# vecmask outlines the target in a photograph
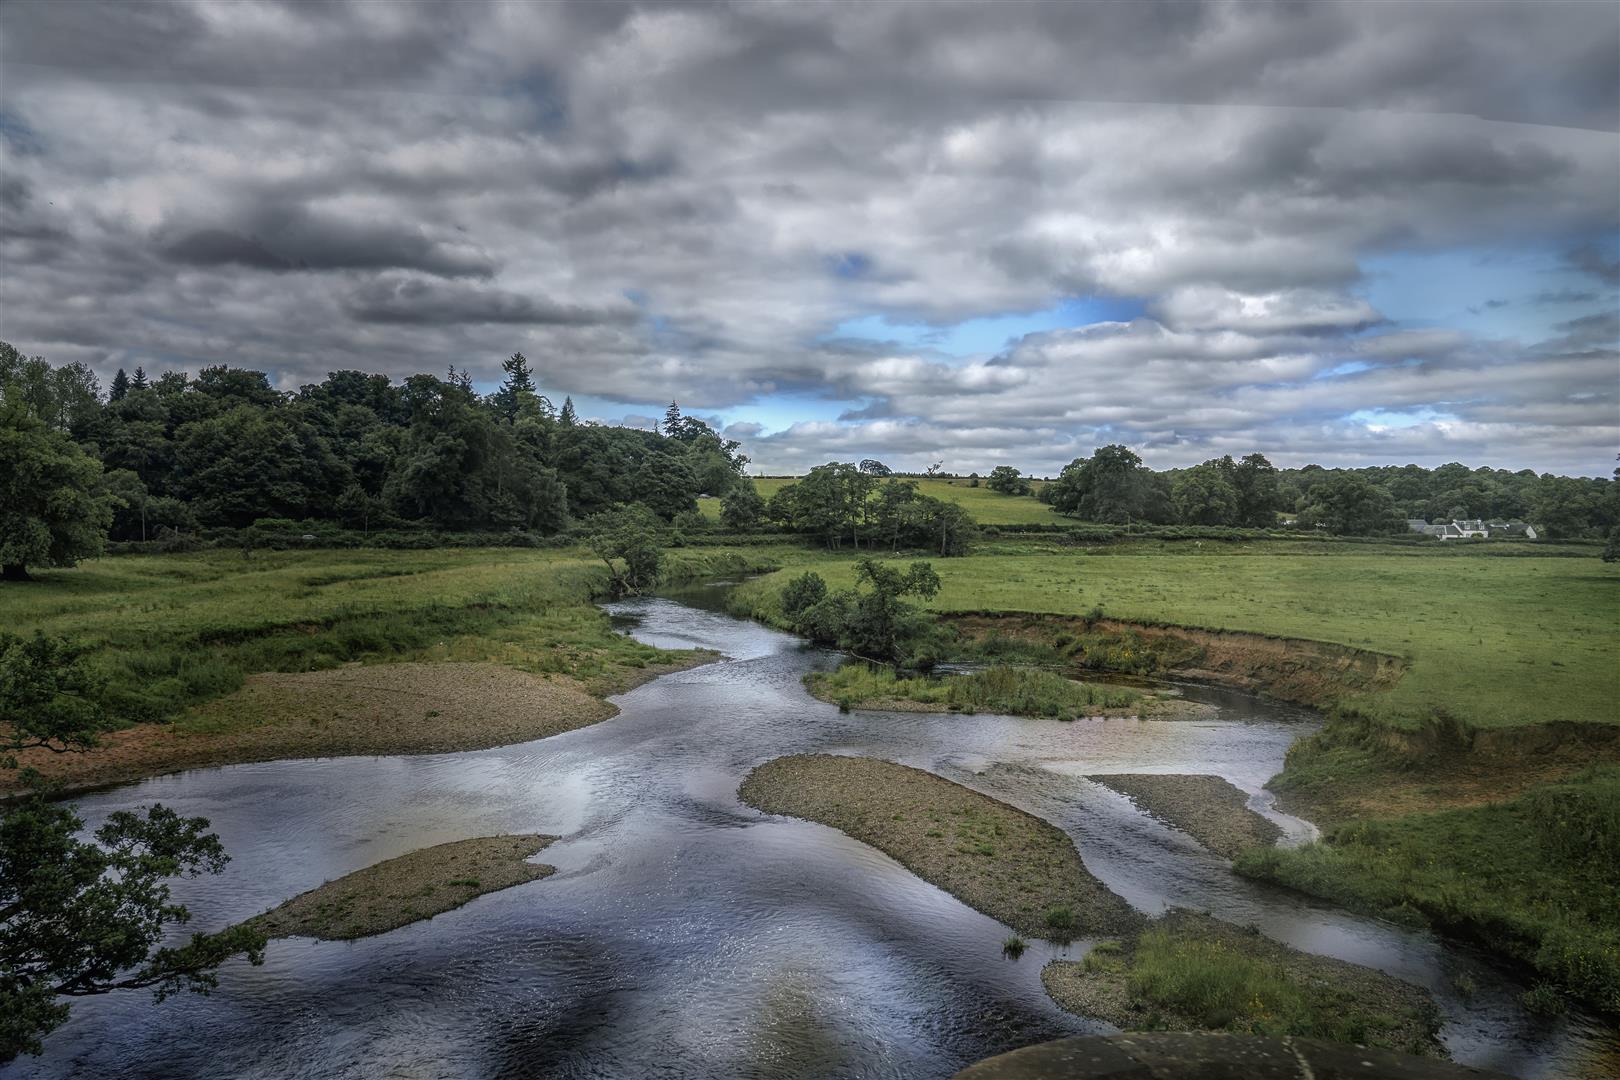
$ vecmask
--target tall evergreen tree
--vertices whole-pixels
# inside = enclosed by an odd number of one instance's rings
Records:
[[[129,383],[129,389],[136,390],[143,390],[147,389],[149,384],[146,376],[143,367],[137,366],[133,380]]]
[[[112,381],[109,393],[109,402],[122,401],[126,396],[130,386],[129,378],[121,367],[116,373]]]
[[[677,403],[673,399],[665,413],[661,432],[667,436],[675,436],[680,434],[683,426],[683,418]]]
[[[578,421],[577,414],[571,398],[571,396],[567,396],[559,416],[559,422],[562,426],[569,427],[575,426]]]
[[[490,399],[500,417],[508,423],[515,421],[526,399],[543,404],[543,412],[549,416],[551,404],[539,396],[526,358],[520,351],[501,363],[507,378]]]
[[[504,372],[508,375],[502,389],[511,392],[537,392],[526,357],[521,352],[517,352],[501,364]]]

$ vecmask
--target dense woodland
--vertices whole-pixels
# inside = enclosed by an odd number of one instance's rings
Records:
[[[36,442],[70,440],[100,462],[105,490],[113,499],[112,539],[151,539],[166,531],[246,527],[261,519],[331,521],[358,530],[420,525],[463,531],[516,529],[550,535],[571,521],[620,504],[641,504],[666,520],[695,507],[698,494],[723,494],[738,479],[747,460],[732,443],[672,406],[659,432],[579,423],[569,399],[558,410],[536,386],[521,353],[505,362],[506,379],[493,395],[479,396],[465,373],[415,375],[396,385],[385,376],[341,370],[292,394],[277,392],[261,372],[218,366],[148,378],[139,368],[132,378],[120,371],[105,396],[84,365],[52,366],[0,342],[0,386],[9,428]]]
[[[732,534],[786,528],[834,546],[953,555],[965,551],[974,523],[957,504],[929,496],[876,460],[821,465],[765,502],[743,478],[747,460],[738,446],[672,404],[655,432],[580,422],[569,399],[557,408],[535,383],[525,357],[512,355],[499,390],[480,396],[465,372],[412,375],[399,384],[382,375],[344,370],[290,394],[274,389],[265,373],[220,365],[156,376],[120,370],[105,393],[85,364],[57,366],[0,342],[0,446],[10,474],[5,492],[7,565],[59,563],[99,549],[100,537],[129,542],[177,540],[274,522],[324,525],[366,533],[404,530],[549,536],[616,506],[640,506],[664,522],[705,528],[696,508],[700,495],[722,499],[721,525]],[[1036,497],[1078,522],[1248,528],[1294,527],[1356,536],[1404,532],[1404,519],[1498,518],[1530,520],[1551,538],[1602,537],[1620,524],[1615,482],[1462,466],[1279,470],[1260,454],[1216,459],[1191,468],[1154,472],[1126,446],[1110,445],[1068,465],[1056,479],[1036,485],[1009,465],[994,469],[984,484],[1011,497]],[[24,522],[56,519],[46,531]]]

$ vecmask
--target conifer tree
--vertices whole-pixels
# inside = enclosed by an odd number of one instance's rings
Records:
[[[121,367],[116,373],[112,381],[109,393],[109,402],[114,402],[122,400],[126,397],[130,384],[128,377]]]

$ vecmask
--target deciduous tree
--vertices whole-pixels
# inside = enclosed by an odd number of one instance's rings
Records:
[[[113,498],[104,489],[101,464],[78,446],[66,433],[52,430],[23,406],[0,406],[0,578],[10,581],[26,580],[29,566],[72,566],[78,559],[102,553],[113,514]]]

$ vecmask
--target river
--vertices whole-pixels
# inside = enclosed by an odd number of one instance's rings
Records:
[[[461,754],[287,761],[198,770],[119,787],[77,800],[92,827],[110,812],[160,800],[184,814],[207,816],[234,858],[223,874],[178,884],[198,928],[218,928],[355,869],[431,844],[509,831],[561,835],[539,858],[559,872],[415,925],[354,943],[273,940],[263,967],[227,963],[218,992],[154,1004],[146,991],[75,1001],[71,1021],[47,1040],[45,1057],[17,1061],[6,1076],[159,1078],[808,1077],[943,1077],[989,1054],[1065,1034],[1112,1030],[1059,1011],[1043,993],[1038,972],[1049,957],[1081,955],[1086,941],[1062,949],[1037,942],[1016,962],[1001,955],[1006,928],[915,877],[883,855],[822,825],[762,815],[736,801],[738,783],[753,766],[779,755],[808,752],[867,754],[926,769],[1043,816],[1071,834],[1091,871],[1144,912],[1179,904],[1208,911],[1298,947],[1376,967],[1431,989],[1446,1015],[1442,1037],[1457,1060],[1534,1078],[1579,1075],[1578,1058],[1613,1036],[1586,1020],[1529,1018],[1514,1002],[1522,986],[1465,950],[1232,876],[1226,863],[1083,776],[1101,772],[1217,772],[1245,790],[1296,839],[1310,827],[1272,811],[1261,785],[1281,767],[1286,746],[1317,723],[1310,714],[1242,695],[1189,687],[1186,694],[1220,706],[1215,719],[1191,722],[1051,720],[838,710],[807,695],[801,676],[840,660],[782,633],[724,615],[719,587],[608,605],[620,625],[654,646],[715,648],[727,660],[661,677],[615,699],[622,714],[601,724],[531,743]]]

